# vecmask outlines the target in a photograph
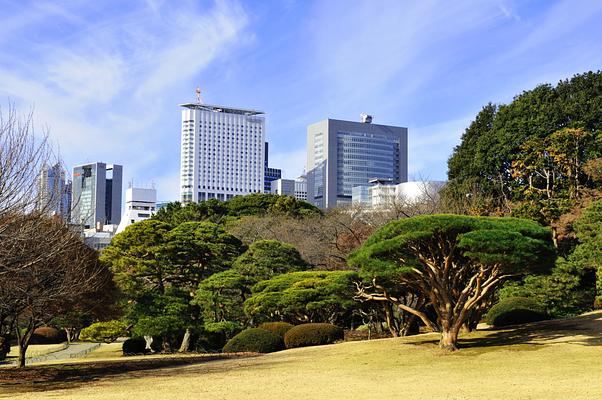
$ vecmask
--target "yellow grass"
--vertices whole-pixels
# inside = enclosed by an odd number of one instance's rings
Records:
[[[11,394],[13,399],[174,399],[266,399],[270,400],[299,399],[405,399],[507,399],[602,399],[602,313],[593,313],[572,321],[548,322],[531,329],[477,332],[464,337],[465,348],[452,354],[443,353],[434,345],[438,335],[428,334],[417,337],[344,343],[333,345],[289,350],[254,358],[219,361],[203,364],[127,374],[71,388],[41,393]]]
[[[30,345],[27,350],[26,357],[35,357],[45,355],[57,351],[64,349],[66,345],[65,343],[61,344],[37,345]],[[19,351],[18,346],[11,346],[11,350],[8,354],[9,357],[18,357]]]

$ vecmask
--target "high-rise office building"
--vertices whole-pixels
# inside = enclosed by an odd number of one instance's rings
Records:
[[[271,182],[282,178],[282,169],[272,168],[269,167],[269,146],[268,142],[265,142],[264,155],[264,165],[265,169],[264,178],[264,193],[271,193]]]
[[[181,161],[181,199],[183,203],[203,201],[209,199],[227,200],[235,196],[253,193],[260,193],[264,191],[265,156],[265,122],[264,113],[260,111],[202,104],[199,102],[182,104]]]
[[[74,167],[73,172],[72,199],[73,210],[71,219],[74,224],[82,225],[85,229],[93,228],[98,225],[118,225],[121,219],[122,185],[122,165],[109,165],[99,162]]]
[[[407,181],[407,128],[372,123],[372,117],[363,113],[361,122],[328,119],[308,126],[307,133],[307,190],[309,202],[323,209],[351,203],[353,187],[364,186],[372,179],[386,179],[395,184]]]
[[[40,172],[38,184],[38,197],[37,202],[39,210],[49,215],[59,215],[69,221],[71,208],[71,181],[66,181],[65,176],[65,169],[58,163],[54,165],[45,164],[42,168]]]

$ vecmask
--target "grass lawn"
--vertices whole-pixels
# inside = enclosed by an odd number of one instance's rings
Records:
[[[14,385],[5,393],[12,399],[279,399],[498,399],[602,399],[602,311],[572,319],[546,322],[502,331],[480,331],[464,336],[461,341],[462,349],[452,354],[443,353],[436,347],[437,334],[428,334],[405,338],[342,343],[334,345],[289,350],[251,358],[213,361],[209,363],[181,365],[167,368],[144,369],[105,376],[97,376],[86,381],[67,380],[43,387],[45,392],[32,392]],[[0,384],[0,394],[9,387]],[[82,368],[80,364],[68,368]]]
[[[30,345],[27,350],[26,357],[35,357],[45,355],[57,351],[64,349],[66,346],[66,342],[61,344],[36,345]],[[18,357],[19,351],[18,346],[11,346],[11,349],[7,356],[10,357]]]

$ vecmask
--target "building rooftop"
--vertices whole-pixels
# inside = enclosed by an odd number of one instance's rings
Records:
[[[235,108],[223,106],[194,103],[184,103],[179,106],[195,110],[202,110],[216,112],[221,112],[233,114],[250,115],[261,115],[265,114],[263,111]]]

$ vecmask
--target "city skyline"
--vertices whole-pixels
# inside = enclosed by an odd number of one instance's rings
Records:
[[[266,139],[270,144],[270,166],[283,169],[283,178],[296,178],[305,166],[305,129],[312,122],[326,118],[356,120],[362,111],[374,115],[375,123],[409,127],[409,178],[446,179],[446,161],[472,117],[488,102],[509,102],[514,95],[542,83],[554,83],[585,71],[601,69],[602,59],[601,29],[596,22],[602,15],[602,3],[593,1],[521,2],[406,3],[394,1],[346,3],[342,1],[320,2],[260,2],[212,1],[174,3],[157,1],[123,3],[113,2],[91,5],[82,3],[8,2],[4,8],[0,40],[5,50],[0,57],[0,95],[14,102],[22,113],[33,109],[36,129],[49,128],[52,140],[68,167],[103,159],[127,166],[124,179],[157,183],[159,200],[179,199],[179,148],[180,118],[177,105],[194,99],[194,88],[202,87],[204,102],[266,111]]]

